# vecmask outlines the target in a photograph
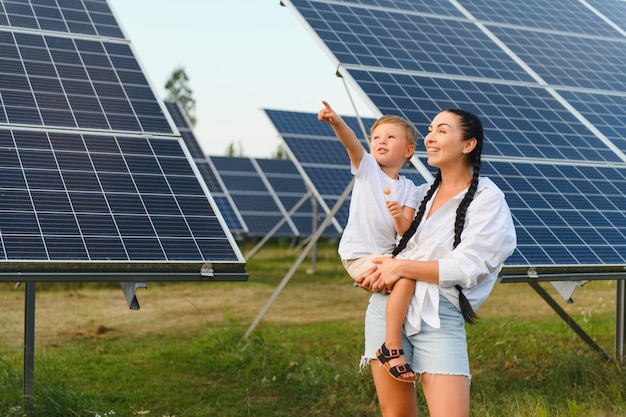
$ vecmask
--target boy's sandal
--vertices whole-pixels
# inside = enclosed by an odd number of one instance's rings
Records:
[[[404,354],[403,349],[388,349],[384,343],[383,344],[380,349],[377,350],[376,354],[377,358],[393,378],[401,382],[414,383],[420,378],[412,369],[408,363],[391,367],[389,363],[390,360],[397,358]],[[413,376],[403,376],[407,373],[413,373]]]

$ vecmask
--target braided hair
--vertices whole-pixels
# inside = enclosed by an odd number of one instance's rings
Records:
[[[474,114],[464,110],[458,109],[448,109],[444,111],[455,114],[459,117],[464,134],[462,140],[476,139],[476,146],[467,156],[469,163],[471,163],[473,168],[473,173],[470,185],[463,199],[457,208],[454,229],[454,238],[453,249],[457,247],[461,241],[461,235],[465,224],[466,212],[475,195],[477,189],[481,164],[481,157],[483,145],[483,129],[479,118]],[[426,206],[441,183],[441,171],[439,170],[430,188],[421,202],[417,212],[409,228],[402,237],[395,248],[392,253],[394,257],[401,252],[406,246],[409,240],[414,234],[417,228],[425,214]],[[470,324],[474,324],[478,318],[469,301],[465,296],[460,285],[454,286],[459,292],[459,302],[462,314],[466,322]]]

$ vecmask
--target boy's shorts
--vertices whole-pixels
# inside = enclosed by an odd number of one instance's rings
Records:
[[[372,265],[372,260],[379,257],[391,257],[391,254],[380,254],[376,253],[359,258],[347,260],[342,260],[343,265],[349,274],[355,280],[357,277],[365,275]]]

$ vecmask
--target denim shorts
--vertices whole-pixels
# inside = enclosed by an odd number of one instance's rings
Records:
[[[440,322],[440,329],[434,328],[422,321],[420,333],[408,337],[403,330],[402,341],[405,357],[415,372],[420,374],[425,373],[440,375],[464,375],[471,379],[464,320],[458,309],[443,296],[440,296],[439,308]],[[360,365],[363,366],[376,357],[376,352],[385,341],[385,310],[388,296],[377,293],[371,295],[365,318],[365,351]]]

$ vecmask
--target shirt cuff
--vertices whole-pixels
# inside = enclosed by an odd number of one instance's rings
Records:
[[[438,259],[439,267],[439,286],[443,288],[451,287],[462,284],[463,280],[461,272],[459,267],[456,261],[452,259]]]

